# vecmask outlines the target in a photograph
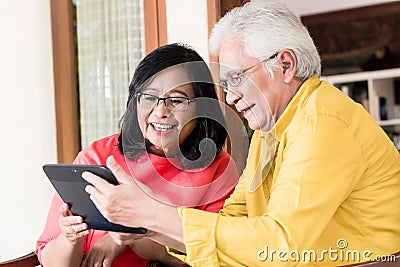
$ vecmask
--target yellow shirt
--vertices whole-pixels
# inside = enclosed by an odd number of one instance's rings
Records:
[[[233,194],[225,203],[223,210],[217,214],[186,208],[179,209],[183,224],[184,239],[187,251],[186,261],[193,266],[336,266],[371,260],[382,255],[388,255],[400,250],[400,155],[388,137],[362,106],[354,102],[344,94],[326,82],[313,76],[303,84],[275,125],[276,149],[271,168],[266,177],[255,177],[263,175],[256,166],[260,163],[264,165],[269,162],[260,158],[270,134],[255,131],[251,143],[246,168]],[[262,185],[254,190],[250,188],[254,179],[261,179]]]

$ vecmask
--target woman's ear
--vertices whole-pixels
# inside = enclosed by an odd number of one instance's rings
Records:
[[[279,55],[279,61],[281,64],[281,68],[284,79],[284,83],[289,83],[295,78],[295,74],[297,67],[297,63],[296,58],[294,54],[291,50],[287,49],[284,49]]]

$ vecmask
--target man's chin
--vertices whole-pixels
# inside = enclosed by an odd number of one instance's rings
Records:
[[[247,124],[248,122],[248,127],[252,130],[259,130],[261,128],[259,124],[257,123],[252,122],[254,121],[249,121],[248,119]]]
[[[266,132],[270,131],[274,126],[275,124],[276,123],[272,121],[268,121],[264,123],[262,123],[258,121],[254,122],[253,120],[248,120],[248,127],[253,130],[260,130]]]

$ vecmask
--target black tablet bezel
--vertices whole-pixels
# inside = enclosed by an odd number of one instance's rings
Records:
[[[86,171],[93,173],[110,183],[116,185],[119,183],[112,173],[106,166],[98,165],[87,165],[65,164],[45,164],[43,169],[51,183],[64,202],[68,203],[71,211],[75,215],[81,216],[88,225],[90,229],[129,233],[144,234],[147,232],[145,228],[133,228],[110,222],[102,215],[94,204],[90,199],[89,194],[85,191],[85,187],[90,184],[82,178],[82,173]]]

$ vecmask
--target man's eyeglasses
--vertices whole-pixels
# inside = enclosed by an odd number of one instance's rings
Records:
[[[223,91],[227,93],[228,91],[228,85],[235,87],[239,86],[241,83],[243,78],[248,71],[260,64],[268,61],[278,56],[279,51],[268,58],[261,61],[243,70],[231,71],[233,72],[228,73],[228,76],[226,80],[220,80],[219,84],[223,90]]]
[[[195,99],[192,99],[184,97],[166,97],[164,98],[145,93],[136,93],[135,96],[137,99],[139,105],[146,108],[153,108],[159,105],[160,101],[163,101],[166,108],[170,110],[181,111],[187,110],[190,103],[195,102]]]

